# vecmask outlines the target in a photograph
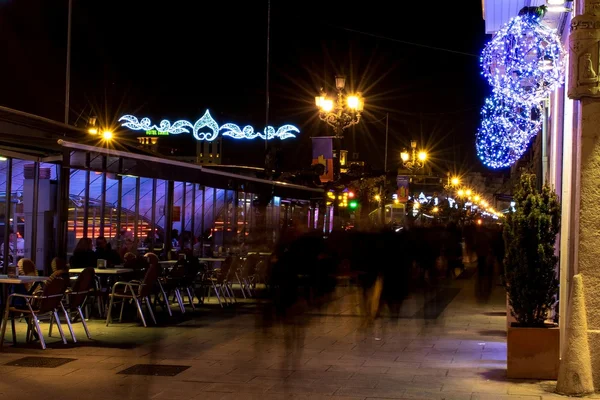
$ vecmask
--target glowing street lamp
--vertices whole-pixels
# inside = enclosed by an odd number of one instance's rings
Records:
[[[337,97],[335,100],[328,98],[326,93],[322,90],[320,95],[315,97],[315,103],[319,110],[319,118],[329,125],[333,127],[336,136],[343,137],[343,131],[349,127],[359,123],[364,107],[364,100],[360,93],[345,95],[345,89],[346,79],[342,76],[335,76],[335,84],[337,92]]]
[[[104,130],[102,134],[102,138],[106,141],[108,141],[112,140],[114,136],[112,131],[108,130]]]
[[[449,171],[447,174],[447,184],[443,186],[445,190],[450,191],[454,188],[458,186],[460,183],[460,179],[456,176],[451,177],[451,175]]]
[[[413,171],[419,170],[424,167],[425,162],[427,159],[427,153],[422,150],[417,152],[417,143],[414,139],[411,142],[411,153],[404,149],[401,153],[401,158],[403,162],[403,166],[407,169]]]

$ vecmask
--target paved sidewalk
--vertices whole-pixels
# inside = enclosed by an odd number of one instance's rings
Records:
[[[205,306],[192,317],[165,326],[144,329],[134,324],[116,324],[106,327],[99,320],[89,325],[95,341],[86,340],[80,324],[76,325],[79,343],[65,346],[50,337],[50,349],[42,351],[32,346],[7,347],[0,355],[0,398],[36,400],[55,399],[200,399],[205,400],[220,399],[318,399],[341,400],[388,399],[503,400],[560,398],[552,393],[556,382],[508,381],[505,377],[506,360],[505,299],[502,289],[497,286],[488,304],[476,304],[474,293],[475,281],[458,279],[425,305],[422,295],[408,299],[398,320],[385,318],[373,329],[363,328],[357,292],[346,288],[339,288],[340,298],[329,305],[326,310],[312,315],[305,329],[263,327],[252,304],[240,304],[234,311]],[[170,365],[188,367],[173,376],[144,376],[119,373],[137,364]],[[30,356],[69,358],[74,360],[54,368],[37,368],[10,366],[5,364]],[[24,336],[23,324],[19,325],[20,338]]]

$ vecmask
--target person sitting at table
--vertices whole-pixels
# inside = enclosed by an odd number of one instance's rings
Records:
[[[76,247],[70,260],[70,268],[79,268],[96,267],[97,258],[92,248],[92,240],[89,238],[81,238],[78,243]]]
[[[38,272],[32,260],[25,258],[23,258],[18,261],[17,265],[18,275],[21,276],[38,276]],[[14,286],[14,292],[19,294],[30,295],[36,290],[39,285],[34,282],[29,282],[21,284]],[[25,306],[26,302],[22,297],[13,297],[12,301],[12,305],[19,306]]]
[[[121,259],[118,253],[112,249],[111,244],[107,242],[106,238],[102,236],[96,237],[96,248],[95,252],[96,258],[102,260],[106,260],[109,267],[112,267],[121,263]]]
[[[52,260],[51,264],[52,276],[56,277],[60,277],[68,281],[69,281],[70,278],[69,273],[69,268],[65,260],[61,258],[57,257],[56,257]]]

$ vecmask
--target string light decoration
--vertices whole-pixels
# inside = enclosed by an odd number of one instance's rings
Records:
[[[496,169],[508,167],[516,162],[525,152],[532,138],[539,132],[542,122],[540,111],[536,105],[520,103],[500,93],[494,93],[491,97],[486,99],[484,106],[481,111],[482,120],[476,136],[476,148],[479,159],[487,166]]]
[[[252,139],[259,138],[263,140],[271,140],[277,138],[282,140],[296,137],[295,133],[299,133],[299,129],[293,125],[284,125],[277,129],[271,126],[267,126],[263,132],[255,131],[253,127],[248,125],[241,128],[237,125],[230,123],[225,124],[221,126],[213,119],[207,109],[203,116],[194,123],[186,120],[179,120],[173,123],[167,120],[163,120],[157,125],[153,125],[148,117],[140,120],[136,117],[132,115],[124,115],[119,120],[123,126],[132,130],[154,131],[164,135],[187,133],[191,130],[195,139],[201,141],[212,141],[216,139],[220,131],[222,131],[222,136],[228,136],[235,139]]]
[[[548,96],[550,92],[562,85],[565,78],[565,51],[555,30],[540,23],[546,11],[545,6],[539,7],[525,7],[521,12],[502,27],[484,49],[480,58],[482,73],[489,83],[495,90],[524,103],[536,103]]]

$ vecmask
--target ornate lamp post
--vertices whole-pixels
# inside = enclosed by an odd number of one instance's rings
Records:
[[[447,174],[447,183],[448,184],[444,185],[444,189],[449,192],[453,191],[452,190],[460,185],[460,178],[456,176],[451,177],[451,175],[449,171]]]
[[[343,131],[347,128],[359,123],[364,106],[364,100],[360,93],[348,95],[345,92],[346,79],[342,76],[336,76],[335,79],[337,94],[336,99],[332,99],[328,98],[326,93],[321,89],[320,95],[315,97],[315,102],[319,110],[319,117],[334,129],[335,135],[339,138],[343,137]]]
[[[413,140],[411,142],[411,154],[407,150],[401,151],[401,157],[404,167],[412,172],[414,172],[424,167],[427,157],[427,153],[422,150],[417,152],[417,142]]]

